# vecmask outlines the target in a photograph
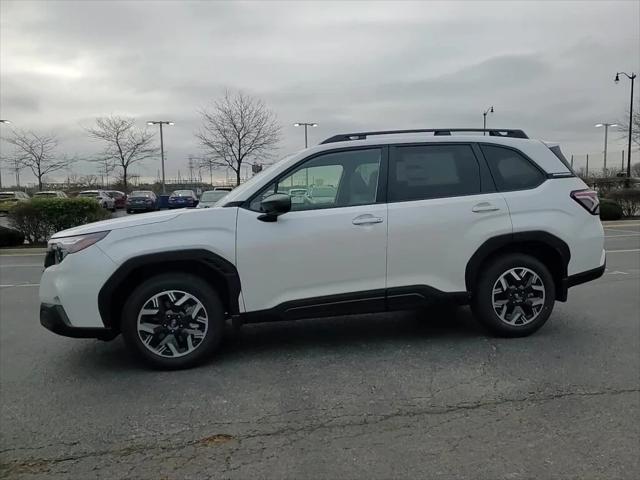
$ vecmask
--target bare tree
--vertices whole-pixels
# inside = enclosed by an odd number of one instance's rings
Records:
[[[631,139],[633,143],[635,143],[636,148],[640,148],[640,104],[634,106],[634,111],[632,119],[632,132]],[[621,133],[622,138],[628,139],[629,126],[628,119],[629,113],[627,109],[627,121],[617,122],[619,126],[618,126],[617,130]]]
[[[155,156],[158,152],[157,148],[152,145],[153,135],[146,128],[142,129],[136,128],[134,119],[115,116],[97,118],[95,127],[87,129],[89,136],[104,143],[104,149],[98,160],[103,165],[107,165],[111,162],[121,170],[123,186],[126,192],[128,185],[128,171],[131,165]]]
[[[67,168],[71,164],[73,160],[66,157],[61,157],[57,156],[56,151],[59,142],[57,137],[53,134],[40,134],[33,131],[14,130],[11,136],[5,139],[9,144],[14,145],[14,156],[13,160],[16,172],[23,168],[29,168],[38,181],[38,188],[41,192],[43,185],[43,179],[45,175]]]
[[[236,174],[236,186],[240,183],[242,163],[258,156],[267,157],[271,154],[280,139],[280,127],[273,112],[267,108],[263,101],[240,92],[233,94],[227,91],[222,99],[215,101],[211,109],[201,111],[202,121],[202,129],[195,135],[207,152],[207,156],[213,158],[222,165],[230,167]]]

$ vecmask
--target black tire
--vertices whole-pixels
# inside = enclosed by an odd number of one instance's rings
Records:
[[[544,325],[551,314],[555,301],[555,284],[552,276],[547,267],[534,257],[524,254],[513,253],[504,255],[496,258],[483,267],[475,286],[471,306],[475,316],[483,325],[495,335],[505,337],[523,337],[532,334]],[[494,285],[498,284],[501,277],[512,269],[526,269],[536,274],[539,280],[535,280],[536,285],[527,287],[527,279],[533,276],[521,270],[515,274],[524,278],[519,281],[514,277],[510,280],[515,284],[522,283],[522,291],[518,285],[512,290],[512,285],[508,285],[506,289],[501,284],[497,288],[496,301],[506,302],[505,312],[511,311],[511,313],[503,313],[504,305],[494,307]],[[531,306],[535,300],[540,301],[541,308],[537,311]],[[500,309],[505,319],[501,318],[496,309]],[[539,297],[532,300],[526,297],[530,295]],[[517,324],[518,320],[527,323]],[[526,319],[527,314],[532,320]],[[545,290],[540,291],[541,285]]]
[[[152,277],[137,287],[127,299],[123,308],[121,330],[126,343],[129,349],[147,364],[155,368],[164,369],[179,369],[192,367],[207,359],[218,347],[222,338],[225,322],[224,309],[219,297],[215,290],[199,277],[183,273],[169,273]],[[193,296],[201,303],[208,319],[206,332],[201,340],[192,351],[181,356],[175,357],[166,357],[152,352],[143,342],[138,331],[138,316],[142,309],[153,296],[168,290],[181,291]]]

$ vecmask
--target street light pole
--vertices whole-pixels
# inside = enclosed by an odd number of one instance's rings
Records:
[[[304,126],[305,138],[305,148],[308,148],[308,133],[307,131],[308,127],[315,127],[319,126],[315,123],[298,122],[293,124],[296,127]]]
[[[631,149],[633,122],[633,99],[634,81],[636,77],[636,74],[632,72],[630,75],[625,72],[617,72],[614,80],[615,84],[619,82],[619,73],[624,75],[631,80],[631,87],[629,115],[629,131],[628,135],[627,168],[627,178],[630,179],[631,175]]]
[[[146,125],[159,125],[160,132],[161,154],[161,160],[162,182],[162,193],[164,194],[166,193],[165,176],[165,159],[164,155],[163,134],[163,125],[173,126],[175,122],[169,121],[148,121]]]
[[[1,167],[2,169],[1,160],[3,159],[0,159],[0,188],[2,188],[2,184]],[[1,119],[0,120],[0,124],[10,124],[11,122],[9,120]]]
[[[619,125],[614,123],[613,124],[609,123],[600,123],[595,125],[595,127],[599,128],[600,127],[604,127],[605,131],[604,140],[604,167],[603,167],[606,174],[607,163],[607,159],[608,137],[608,128],[611,127],[615,127]]]
[[[490,113],[494,113],[494,108],[492,105],[490,108],[483,112],[483,130],[486,130],[486,124],[487,114]],[[487,132],[483,131],[483,136],[487,134],[485,133]]]

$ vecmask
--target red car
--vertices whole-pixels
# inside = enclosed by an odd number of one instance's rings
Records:
[[[127,196],[124,192],[118,191],[107,191],[106,193],[114,199],[115,204],[115,208],[120,209],[125,208],[126,204]]]

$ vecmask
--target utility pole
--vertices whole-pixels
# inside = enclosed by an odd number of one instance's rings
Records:
[[[173,126],[175,122],[169,121],[164,121],[148,121],[146,125],[159,125],[160,131],[161,155],[162,182],[162,193],[164,194],[166,193],[165,176],[165,162],[163,140],[163,125]]]
[[[618,124],[612,123],[600,123],[595,125],[595,127],[599,128],[600,127],[604,127],[605,134],[604,137],[604,168],[603,168],[606,174],[607,161],[607,157],[608,137],[608,128],[610,127],[614,127],[618,126]]]

